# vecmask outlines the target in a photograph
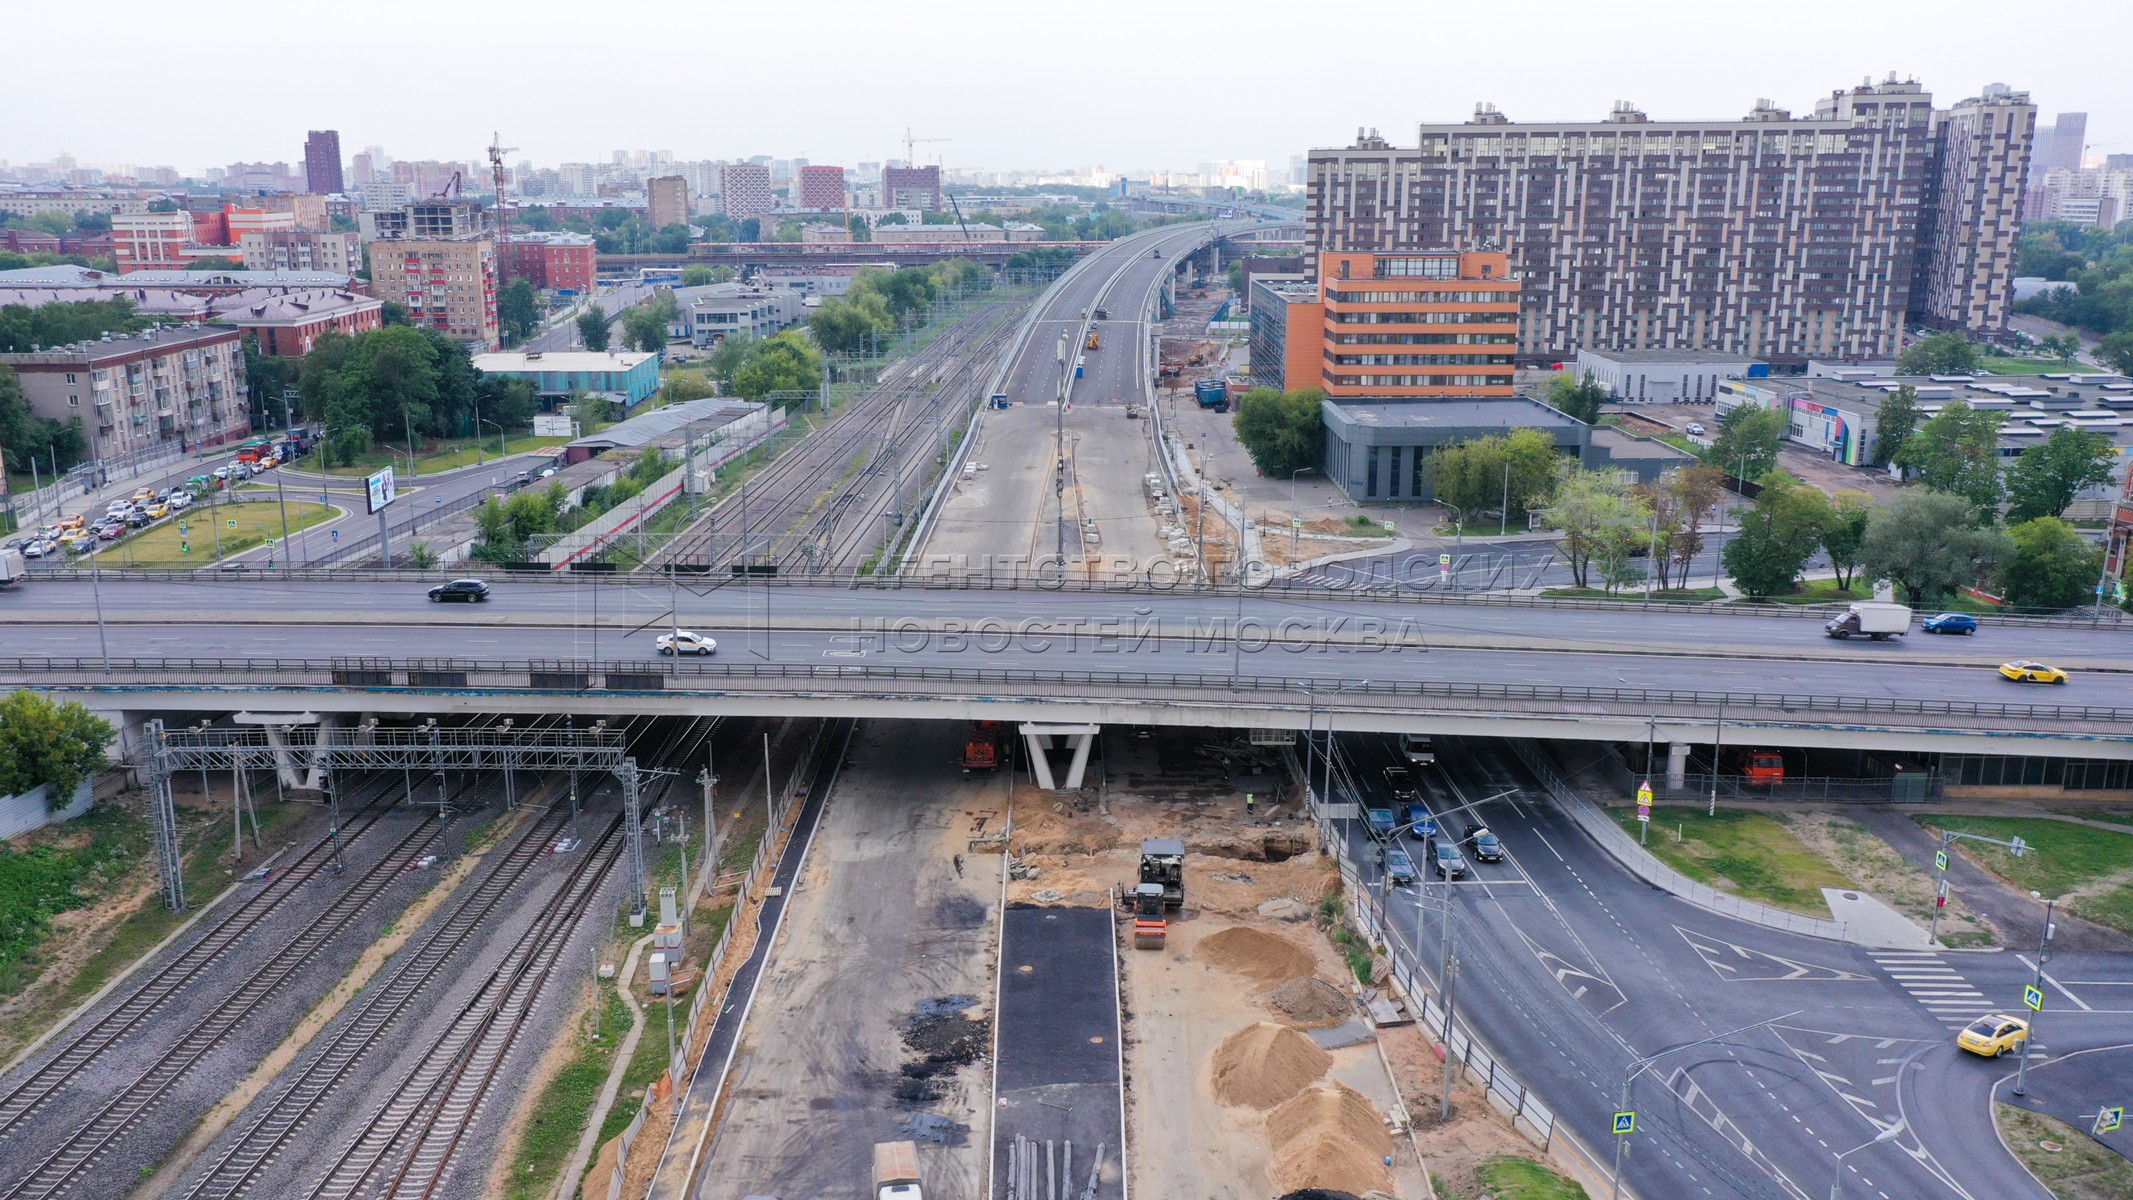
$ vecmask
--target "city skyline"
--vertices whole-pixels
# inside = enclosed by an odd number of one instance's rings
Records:
[[[112,60],[215,53],[274,62],[292,43],[305,45],[308,72],[344,78],[449,79],[455,97],[492,96],[440,110],[419,86],[340,89],[317,101],[284,97],[239,126],[206,121],[144,123],[127,118],[152,100],[145,78],[122,74],[111,88],[75,89],[66,59],[25,55],[0,82],[0,104],[39,116],[0,133],[0,162],[46,162],[64,149],[82,162],[173,167],[190,176],[231,161],[301,161],[308,130],[338,129],[344,158],[372,144],[404,159],[476,159],[499,128],[519,163],[603,162],[617,146],[670,148],[683,161],[775,156],[842,165],[903,157],[905,128],[929,139],[912,158],[954,170],[1070,173],[1100,165],[1113,172],[1191,171],[1200,160],[1262,160],[1279,175],[1293,154],[1346,143],[1365,125],[1399,145],[1418,123],[1460,121],[1485,100],[1518,120],[1598,120],[1617,99],[1685,120],[1740,116],[1760,97],[1799,111],[1834,88],[1894,71],[1946,96],[1969,95],[1996,81],[2030,92],[2043,113],[2087,112],[2097,154],[2133,125],[2133,106],[2103,73],[2074,71],[2040,39],[1976,39],[1975,30],[1998,12],[1976,3],[1940,9],[1930,26],[1897,12],[1848,11],[1843,29],[1803,21],[1755,31],[1755,74],[1712,69],[1740,52],[1739,36],[1683,2],[1645,3],[1632,23],[1619,11],[1536,3],[1521,28],[1541,30],[1498,54],[1447,56],[1426,70],[1346,71],[1337,87],[1313,90],[1314,59],[1282,59],[1266,30],[1294,26],[1292,8],[1233,5],[1219,26],[1194,11],[1100,2],[1077,8],[1073,27],[1042,30],[1057,70],[992,67],[1002,45],[1028,44],[977,24],[814,47],[808,70],[794,78],[775,54],[723,60],[711,83],[682,56],[604,72],[584,90],[523,67],[583,10],[536,0],[502,26],[477,13],[387,1],[372,13],[381,24],[426,28],[429,38],[395,42],[396,78],[379,78],[366,38],[290,38],[286,23],[329,20],[290,13],[271,23],[196,21],[200,9],[237,11],[250,6],[216,2],[185,11],[119,0],[97,43]],[[1370,28],[1372,45],[1405,31],[1421,45],[1488,45],[1504,37],[1499,13],[1419,13],[1411,6],[1365,2],[1346,10],[1342,29]],[[720,40],[760,45],[797,34],[763,9],[722,14]],[[2076,0],[2058,27],[2102,27],[2116,18],[2115,7]],[[745,121],[706,119],[722,92],[768,98],[744,105]],[[1178,90],[1168,109],[1147,83],[1168,78]],[[1346,35],[1333,29],[1314,50],[1332,54]],[[603,87],[617,90],[620,105],[588,102]],[[54,17],[26,15],[28,36]]]

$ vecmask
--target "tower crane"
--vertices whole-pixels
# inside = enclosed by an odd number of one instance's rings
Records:
[[[935,137],[921,138],[915,137],[911,128],[907,126],[903,140],[906,146],[905,165],[911,167],[916,165],[914,158],[914,145],[919,143],[945,142],[953,139],[945,137]]]
[[[520,148],[501,146],[500,132],[492,133],[492,141],[487,150],[496,197],[498,228],[495,280],[499,289],[506,281],[506,265],[509,261],[508,240],[508,210],[505,197],[506,170],[504,156]]]

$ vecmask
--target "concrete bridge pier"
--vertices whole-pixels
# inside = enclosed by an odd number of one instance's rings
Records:
[[[1091,746],[1099,725],[1047,725],[1027,723],[1020,727],[1039,786],[1049,790],[1073,790],[1081,787]],[[1063,785],[1056,784],[1048,756],[1056,738],[1063,738],[1073,754]]]
[[[1691,748],[1688,743],[1674,742],[1669,744],[1666,774],[1667,788],[1677,791],[1685,787],[1686,768]]]

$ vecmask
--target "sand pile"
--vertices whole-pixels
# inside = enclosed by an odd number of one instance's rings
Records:
[[[1224,1105],[1264,1109],[1286,1102],[1324,1074],[1331,1064],[1331,1055],[1308,1038],[1288,1027],[1261,1021],[1229,1036],[1218,1046],[1212,1058],[1212,1088],[1215,1098]]]
[[[1284,1192],[1310,1188],[1330,1189],[1358,1194],[1376,1191],[1390,1193],[1395,1182],[1383,1159],[1393,1152],[1394,1143],[1375,1108],[1360,1094],[1338,1082],[1327,1082],[1304,1090],[1269,1113],[1267,1126],[1274,1153],[1269,1170],[1275,1183]]]
[[[1234,971],[1272,985],[1312,972],[1317,964],[1310,954],[1292,942],[1273,934],[1247,927],[1235,927],[1210,935],[1199,944],[1198,955],[1215,966]]]
[[[1327,1028],[1344,1022],[1354,1014],[1354,1007],[1349,998],[1334,985],[1313,976],[1299,976],[1264,994],[1261,999],[1278,1014],[1305,1028]]]

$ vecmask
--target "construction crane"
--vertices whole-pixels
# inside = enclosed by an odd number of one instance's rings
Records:
[[[914,158],[914,145],[919,143],[945,142],[953,139],[945,137],[916,138],[908,125],[903,140],[906,146],[905,167],[912,167],[917,165]]]
[[[507,280],[506,276],[509,259],[508,242],[508,210],[505,198],[506,171],[504,156],[520,148],[501,146],[500,132],[492,132],[492,141],[487,150],[495,190],[498,228],[495,267],[496,284],[500,289]]]

